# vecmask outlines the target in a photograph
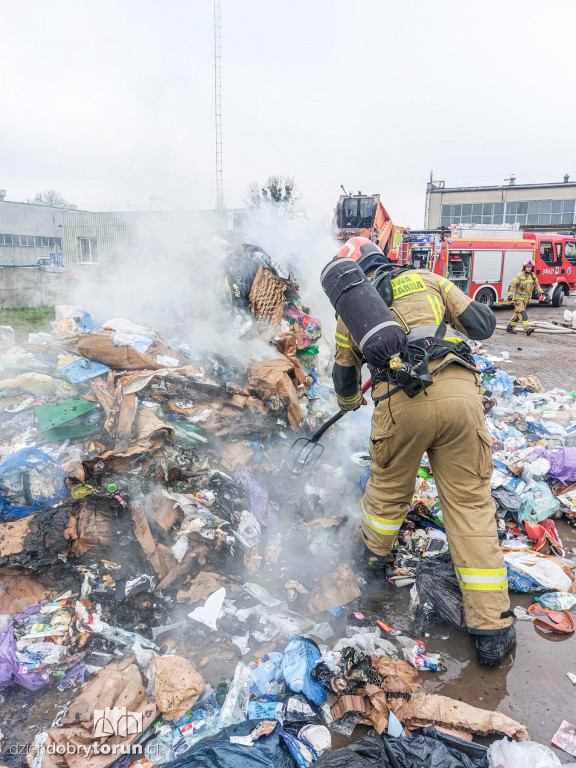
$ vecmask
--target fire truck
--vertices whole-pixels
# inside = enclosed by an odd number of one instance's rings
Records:
[[[576,237],[564,234],[538,233],[523,233],[518,230],[492,230],[489,237],[477,230],[460,231],[451,236],[436,240],[428,266],[436,273],[447,277],[472,298],[489,306],[506,301],[511,280],[521,270],[524,261],[531,258],[535,263],[535,273],[541,286],[555,308],[561,306],[565,297],[576,288]]]

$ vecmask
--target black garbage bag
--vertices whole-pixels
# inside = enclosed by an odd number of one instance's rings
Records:
[[[488,768],[487,748],[440,732],[431,727],[415,731],[412,737],[391,737],[384,733],[381,737],[373,730],[360,740],[351,744],[344,748],[323,753],[315,764],[315,768],[377,768],[437,768]]]
[[[242,723],[225,728],[213,737],[208,737],[196,743],[188,752],[177,759],[166,764],[166,768],[295,768],[295,761],[285,744],[280,734],[280,727],[276,728],[272,734],[260,737],[250,746],[234,744],[230,742],[230,736],[248,736],[261,720],[249,720]]]
[[[392,768],[392,764],[386,755],[382,739],[374,730],[370,730],[365,736],[343,748],[325,751],[314,764],[314,768]]]
[[[414,621],[417,633],[421,635],[437,623],[443,621],[459,629],[466,630],[463,600],[451,558],[449,552],[441,555],[421,559],[417,566],[415,584],[419,599]]]
[[[441,733],[434,728],[426,728],[414,733],[412,737],[393,737],[383,734],[381,738],[392,768],[420,768],[424,765],[428,768],[488,768],[487,747],[469,742],[458,738]]]
[[[278,700],[286,705],[286,712],[283,723],[283,728],[286,732],[296,736],[302,727],[311,724],[321,726],[322,722],[316,712],[316,708],[302,693],[290,693],[278,697]]]
[[[497,513],[501,518],[508,514],[513,517],[514,520],[518,521],[518,512],[522,501],[520,496],[515,492],[509,489],[503,487],[499,487],[492,490],[491,494],[495,502],[497,510]]]

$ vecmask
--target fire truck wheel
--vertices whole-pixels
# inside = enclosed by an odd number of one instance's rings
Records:
[[[552,298],[552,307],[559,307],[563,304],[564,296],[564,292],[561,286],[557,286],[554,291]]]
[[[475,301],[486,305],[492,309],[494,302],[494,294],[492,290],[488,288],[484,288],[479,290],[475,297]]]

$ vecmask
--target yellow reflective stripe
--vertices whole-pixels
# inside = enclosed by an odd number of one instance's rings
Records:
[[[442,277],[439,282],[439,286],[441,287],[443,286],[447,279],[448,278]]]
[[[443,319],[443,314],[440,303],[438,297],[432,294],[427,294],[428,299],[435,316],[436,324],[440,325]]]
[[[500,575],[507,575],[507,569],[505,566],[500,568],[494,569],[479,568],[461,567],[455,566],[455,569],[458,574],[465,575],[485,576]]]
[[[335,339],[336,345],[345,348],[350,348],[350,341],[349,337],[339,333],[335,333]]]
[[[401,275],[398,277],[393,279],[391,283],[393,290],[393,297],[395,299],[417,292],[427,291],[426,286],[422,278],[417,275]]]
[[[451,288],[454,284],[449,280],[444,277],[440,279],[439,283],[439,287],[443,287],[445,292],[448,293]]]
[[[396,535],[402,525],[403,520],[400,521],[387,519],[371,515],[367,511],[364,502],[361,500],[361,506],[363,513],[363,517],[369,527],[376,532],[383,535]]]
[[[503,590],[508,588],[508,583],[507,581],[495,583],[470,583],[464,582],[459,580],[459,585],[461,589],[471,590],[476,591],[488,591]]]
[[[344,397],[337,395],[337,397],[338,401],[342,403],[349,404],[353,403],[360,399],[362,396],[361,392],[359,392],[353,396],[348,397]]]
[[[447,284],[444,289],[446,294],[447,293],[451,290],[452,286],[453,288],[453,284],[452,282],[448,280],[447,283]]]
[[[443,338],[445,339],[443,340],[455,343],[459,343],[463,340],[461,338],[455,337],[447,337],[449,336]]]
[[[502,590],[508,587],[506,567],[497,568],[495,569],[479,568],[459,567],[455,566],[455,570],[457,574],[460,587],[463,589],[479,591],[485,591]]]

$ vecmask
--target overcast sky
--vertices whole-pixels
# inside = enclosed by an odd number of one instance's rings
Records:
[[[574,94],[576,3],[570,0],[222,0],[223,138],[224,194],[229,207],[242,206],[248,184],[272,173],[293,175],[313,216],[329,216],[343,184],[354,191],[378,192],[396,224],[422,226],[425,188],[429,172],[451,184],[499,184],[513,171],[521,183],[562,179],[566,171],[576,177],[574,145],[576,110]],[[0,183],[10,200],[23,200],[50,186],[84,209],[127,210],[127,205],[147,209],[152,195],[170,203],[153,202],[154,208],[211,208],[215,202],[214,139],[213,0],[5,0],[2,7],[2,40],[0,145],[2,153]]]

